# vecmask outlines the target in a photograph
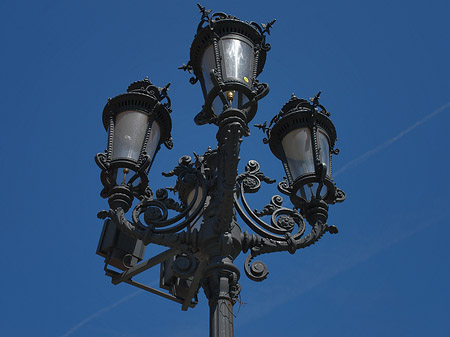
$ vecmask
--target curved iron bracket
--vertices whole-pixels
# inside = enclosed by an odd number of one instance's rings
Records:
[[[175,247],[173,240],[177,241],[180,237],[170,237],[170,235],[179,232],[188,226],[192,221],[198,217],[203,208],[206,198],[206,194],[199,191],[207,191],[207,180],[204,175],[202,168],[196,168],[190,157],[185,156],[180,159],[177,167],[168,173],[164,174],[166,176],[177,176],[177,185],[179,188],[184,184],[192,186],[195,190],[194,198],[190,204],[179,203],[168,197],[168,189],[158,189],[154,198],[151,193],[147,193],[132,211],[132,222],[126,219],[125,212],[121,207],[99,212],[98,217],[104,219],[107,217],[111,218],[121,229],[129,235],[148,243],[155,242],[155,240],[161,241],[163,246]],[[179,213],[169,219],[169,210],[173,210]],[[142,214],[144,223],[140,220]],[[165,234],[164,241],[162,239]]]
[[[319,200],[311,205],[308,215],[311,219],[315,219],[308,234],[304,236],[306,228],[304,219],[297,210],[283,207],[282,203],[283,199],[277,195],[272,197],[271,202],[260,211],[254,210],[252,211],[245,197],[245,193],[255,193],[261,188],[261,181],[268,183],[276,182],[263,174],[260,170],[260,165],[254,159],[247,164],[245,173],[239,175],[237,179],[238,187],[235,196],[235,207],[240,216],[244,221],[256,234],[251,235],[247,232],[243,233],[241,239],[244,253],[250,249],[250,253],[246,259],[244,269],[247,276],[253,281],[262,281],[268,276],[268,269],[262,261],[252,261],[256,256],[270,252],[287,251],[293,254],[299,249],[308,247],[318,241],[325,232],[337,233],[336,227],[327,225],[322,219],[326,220],[328,207],[323,201]],[[259,218],[263,216],[270,216],[270,225]],[[316,213],[321,216],[314,216]]]

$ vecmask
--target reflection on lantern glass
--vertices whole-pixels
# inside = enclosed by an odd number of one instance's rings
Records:
[[[125,111],[118,114],[115,119],[114,132],[112,158],[113,160],[121,158],[126,159],[130,159],[136,161],[138,160],[145,136],[149,120],[149,116],[144,113],[136,111]]]
[[[204,94],[206,99],[207,92],[208,94],[213,87],[213,85],[210,74],[211,70],[216,68],[214,52],[212,43],[210,46],[206,48],[205,52],[204,52],[201,64],[202,72],[203,80],[204,78],[206,92]]]
[[[193,206],[189,212],[190,216],[197,208],[200,204],[202,199],[202,195],[203,191],[201,187],[199,187],[197,198]],[[201,212],[200,215],[192,222],[191,223],[191,230],[196,229],[200,230],[200,228],[202,221],[203,217]],[[192,189],[187,198],[187,205],[190,205],[194,200],[196,189],[194,189],[196,188]]]
[[[213,83],[211,79],[211,70],[216,69],[218,76],[222,76],[222,80],[228,83],[231,81],[238,81],[251,87],[250,81],[253,70],[253,47],[249,44],[240,40],[229,38],[224,38],[221,42],[221,51],[224,55],[221,55],[222,63],[222,74],[220,74],[216,68],[216,64],[214,50],[212,44],[207,47],[204,52],[201,63],[202,75],[204,82],[204,96],[206,100],[208,94],[213,88]],[[240,108],[249,101],[248,97],[241,92],[237,91],[230,91],[233,97],[231,100],[226,96],[229,107]],[[224,104],[220,98],[216,97],[213,101],[212,108],[215,114],[220,115],[224,108]]]
[[[318,135],[319,153],[319,157],[321,161],[321,162],[325,164],[327,168],[327,174],[330,178],[331,176],[331,169],[330,154],[328,137],[326,135],[323,131],[319,129]]]
[[[225,67],[223,76],[225,81],[232,79],[237,79],[241,81],[245,81],[245,78],[250,78],[252,73],[253,53],[253,49],[251,45],[243,41],[236,39],[231,38],[227,38],[222,40],[222,48],[224,52],[223,59]]]
[[[156,150],[159,144],[160,136],[160,127],[159,125],[155,120],[152,124],[146,149],[145,148],[146,153],[150,156],[151,159],[153,159]]]
[[[305,185],[304,185],[298,190],[297,195],[304,199],[306,201],[311,201],[311,199],[316,197],[317,191],[319,184],[317,183],[309,183]],[[320,198],[324,198],[326,196],[327,192],[327,188],[324,184],[320,192]]]
[[[314,163],[311,139],[311,134],[309,128],[299,128],[301,129],[296,129],[288,133],[282,140],[282,145],[292,177],[294,180],[301,175],[314,172]]]
[[[135,177],[136,172],[130,169],[126,168],[118,168],[114,170],[114,175],[116,184],[119,185],[126,185],[131,184],[131,186],[135,187],[139,185],[141,181],[140,177]],[[133,179],[133,181],[130,180]]]

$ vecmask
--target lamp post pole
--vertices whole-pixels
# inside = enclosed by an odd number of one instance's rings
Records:
[[[210,204],[206,210],[207,216],[200,232],[205,235],[204,252],[208,259],[209,263],[206,269],[203,287],[209,300],[210,312],[210,336],[215,337],[223,336],[229,337],[233,336],[233,307],[240,290],[238,282],[239,276],[239,269],[232,263],[242,250],[241,243],[241,230],[236,221],[234,213],[234,197],[236,190],[237,167],[239,160],[239,151],[246,124],[242,117],[242,111],[235,109],[228,109],[220,117],[217,138],[218,142],[217,161],[217,182],[216,193],[212,196]]]
[[[244,136],[249,136],[249,123],[256,114],[258,101],[268,93],[268,85],[258,81],[257,77],[262,71],[269,46],[264,38],[275,21],[262,25],[245,22],[224,13],[212,13],[199,5],[202,16],[191,50],[191,60],[181,68],[195,74],[190,83],[200,82],[205,99],[203,109],[194,119],[197,124],[214,124],[218,127],[216,148],[192,159],[184,155],[173,170],[163,175],[177,179],[173,192],[178,193],[179,201],[170,198],[168,189],[151,190],[147,175],[162,144],[172,148],[171,129],[171,102],[167,93],[169,85],[161,88],[155,86],[147,79],[131,84],[126,93],[108,100],[103,113],[103,123],[108,133],[107,150],[96,155],[96,161],[101,169],[102,197],[107,198],[111,209],[99,212],[98,217],[105,220],[97,251],[105,260],[105,271],[115,285],[124,282],[181,304],[182,310],[195,307],[198,302],[198,292],[201,286],[210,303],[210,337],[233,337],[233,307],[240,292],[240,270],[232,263],[240,253],[249,253],[244,265],[245,274],[252,280],[258,282],[267,278],[268,270],[264,263],[252,260],[260,254],[283,251],[294,253],[317,242],[326,232],[337,233],[336,227],[327,225],[328,205],[343,201],[346,195],[334,185],[331,176],[331,155],[339,153],[334,147],[336,131],[325,108],[319,102],[320,93],[308,101],[292,96],[270,123],[255,125],[267,133],[264,141],[282,163],[288,179],[277,184],[279,191],[288,196],[294,207],[286,208],[280,195],[273,196],[270,203],[259,211],[253,211],[246,199],[246,194],[258,192],[262,184],[275,182],[260,171],[259,163],[249,160],[244,173],[238,174],[240,146]],[[148,269],[158,265],[161,269],[160,291],[133,279]],[[143,262],[145,247],[151,244],[165,246],[167,250]],[[237,214],[253,233],[243,229],[238,223]],[[127,220],[127,212],[133,207],[131,220]]]

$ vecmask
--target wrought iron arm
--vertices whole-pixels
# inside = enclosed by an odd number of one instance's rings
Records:
[[[239,194],[235,193],[235,207],[241,217],[248,226],[258,234],[250,235],[247,231],[242,234],[243,251],[251,250],[244,265],[246,275],[251,279],[255,281],[262,281],[267,277],[268,271],[264,263],[260,261],[251,262],[256,256],[267,253],[283,251],[287,251],[293,254],[299,249],[308,247],[318,241],[325,232],[337,233],[335,226],[329,226],[320,219],[314,221],[311,225],[311,230],[305,237],[305,222],[302,216],[294,209],[289,209],[282,206],[282,198],[279,196],[272,197],[271,203],[265,206],[263,210],[259,212],[256,210],[252,211],[245,197],[245,193],[255,193],[261,188],[261,180],[268,183],[275,182],[259,171],[260,167],[256,161],[251,160],[246,167],[246,172],[238,176]],[[318,200],[312,207],[311,212],[326,212],[328,207]],[[271,223],[269,224],[259,218],[265,215],[271,215]],[[295,226],[298,229],[294,232]]]
[[[110,211],[101,211],[98,215],[99,218],[104,219],[108,217],[124,232],[128,235],[139,240],[143,241],[144,245],[152,243],[171,248],[183,249],[187,245],[196,246],[198,232],[195,230],[191,232],[183,231],[184,232],[163,234],[153,232],[150,228],[146,228],[139,222],[138,224],[132,223],[126,219],[125,213],[123,209],[119,207],[116,209],[110,209]]]
[[[189,156],[183,156],[179,161],[178,166],[168,173],[163,174],[168,177],[173,176],[178,176],[176,187],[171,190],[175,190],[182,194],[188,193],[194,189],[195,193],[192,201],[187,206],[182,200],[181,205],[168,197],[168,189],[161,189],[157,190],[155,199],[150,192],[137,204],[132,213],[132,221],[126,220],[125,210],[120,207],[106,211],[102,211],[98,213],[98,217],[104,219],[108,217],[123,231],[130,236],[143,241],[145,245],[153,243],[172,248],[179,248],[180,245],[190,243],[196,245],[198,233],[195,231],[176,233],[183,229],[195,219],[196,219],[202,210],[206,199],[207,181],[204,175],[201,163],[196,164],[200,167],[195,167]],[[168,218],[169,210],[174,210],[180,213],[172,218]],[[142,214],[146,224],[142,223],[140,217]],[[198,204],[195,208],[196,201]],[[202,189],[203,193],[199,193]],[[196,200],[199,198],[200,202]]]
[[[207,180],[204,175],[202,167],[195,169],[194,164],[189,156],[183,156],[179,161],[178,167],[168,173],[163,173],[164,176],[168,177],[176,175],[178,177],[176,186],[174,190],[178,191],[181,195],[189,187],[196,190],[191,204],[185,205],[186,200],[182,201],[181,205],[168,197],[168,189],[159,189],[156,193],[156,199],[144,199],[136,206],[132,213],[133,221],[138,227],[145,228],[138,217],[144,213],[144,219],[151,232],[157,234],[162,234],[175,233],[183,229],[195,219],[201,213],[206,198]],[[180,213],[172,218],[168,218],[168,212],[169,208]],[[199,204],[194,208],[197,198],[201,198]],[[188,199],[186,195],[184,199]]]
[[[271,184],[276,181],[267,177],[261,172],[259,163],[254,160],[250,160],[245,169],[247,171],[237,177],[238,191],[234,196],[234,201],[236,210],[247,225],[254,231],[261,236],[275,240],[285,240],[285,235],[292,232],[297,225],[297,231],[293,235],[294,239],[300,238],[303,234],[305,230],[305,224],[302,216],[295,210],[282,207],[283,197],[276,195],[271,198],[271,203],[265,206],[260,213],[256,210],[252,211],[245,197],[245,193],[256,193],[261,188],[261,181]],[[271,220],[269,224],[263,221],[260,217],[265,215],[271,215]]]
[[[245,273],[251,280],[259,282],[264,280],[268,274],[267,266],[261,261],[251,261],[257,256],[263,254],[275,252],[287,251],[293,255],[298,249],[305,248],[312,245],[320,239],[326,231],[329,231],[327,224],[324,224],[319,221],[313,225],[310,233],[306,236],[299,239],[295,239],[288,233],[286,236],[284,241],[280,240],[275,240],[268,238],[264,238],[258,235],[252,235],[252,240],[248,242],[247,247],[251,246],[250,253],[245,260],[244,267]]]

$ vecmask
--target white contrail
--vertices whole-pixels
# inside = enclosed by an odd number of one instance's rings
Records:
[[[450,106],[450,102],[449,102],[434,111],[422,119],[398,134],[394,137],[388,140],[387,141],[371,150],[368,151],[359,157],[350,161],[334,174],[335,177],[344,172],[350,168],[358,164],[362,161],[372,156],[380,151],[384,149],[404,136],[413,130],[441,112]]]
[[[108,306],[101,309],[95,313],[85,319],[73,327],[63,335],[60,337],[65,337],[69,336],[89,322],[94,319],[98,317],[104,313],[131,299],[140,293],[142,293],[143,292],[139,290],[127,296],[126,296],[114,303]]]

